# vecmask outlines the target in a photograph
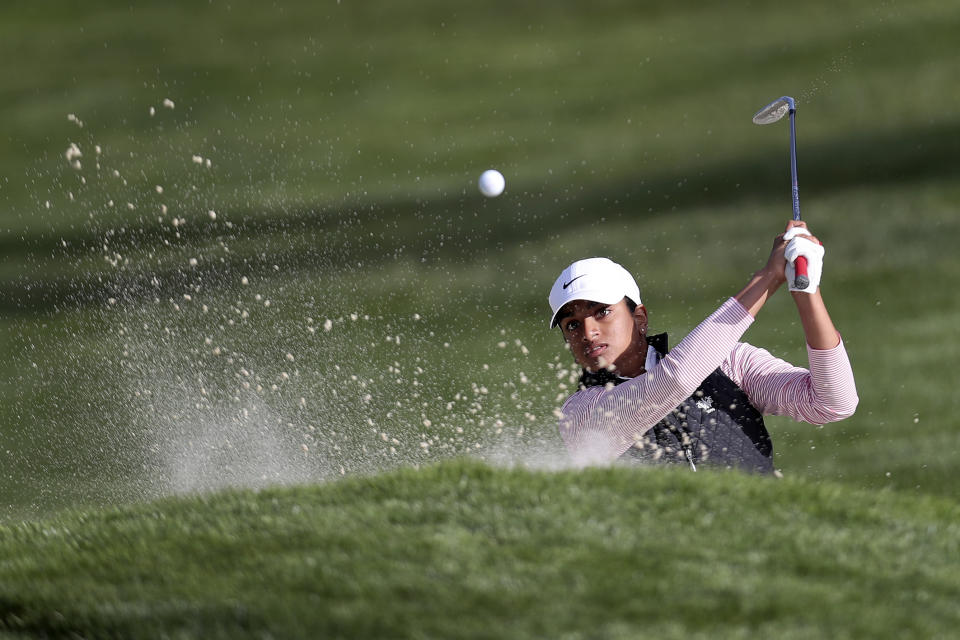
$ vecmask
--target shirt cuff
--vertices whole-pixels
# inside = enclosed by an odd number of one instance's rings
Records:
[[[844,344],[841,334],[838,331],[837,336],[839,340],[837,345],[831,348],[825,349],[818,349],[806,344],[808,355],[812,356],[816,354],[820,357],[838,351],[845,351]]]
[[[724,324],[739,325],[743,325],[743,332],[756,320],[748,311],[745,306],[734,297],[730,297],[714,314],[716,320]]]

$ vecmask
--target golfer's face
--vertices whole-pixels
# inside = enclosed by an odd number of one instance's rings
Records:
[[[625,301],[609,305],[591,301],[573,301],[564,307],[559,325],[577,363],[592,371],[611,367],[625,375],[634,375],[630,372],[639,356],[641,341],[635,319]]]

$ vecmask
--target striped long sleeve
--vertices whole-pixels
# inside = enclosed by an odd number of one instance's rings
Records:
[[[842,341],[835,348],[826,350],[817,350],[807,346],[810,370],[797,367],[773,356],[768,351],[740,342],[721,366],[722,371],[744,390],[754,406],[764,415],[786,415],[796,420],[820,425],[852,416],[859,401],[851,366]]]
[[[764,350],[738,340],[754,320],[735,299],[731,298],[699,325],[648,372],[621,384],[586,388],[572,395],[562,407],[559,427],[562,438],[575,461],[584,464],[610,461],[620,456],[642,435],[693,393],[706,377],[718,367],[742,389],[761,413],[789,416],[797,420],[820,424],[845,418],[852,414],[858,402],[852,371],[842,342],[831,350],[808,349],[810,369],[803,369],[776,358]]]
[[[702,322],[661,360],[652,370],[621,384],[592,387],[577,392],[568,399],[561,410],[560,433],[574,460],[582,464],[610,461],[623,453],[642,435],[694,392],[703,380],[724,361],[754,319],[736,299],[731,298]]]

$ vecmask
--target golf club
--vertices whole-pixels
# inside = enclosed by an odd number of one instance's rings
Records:
[[[793,220],[801,220],[799,205],[798,185],[796,161],[796,142],[795,119],[796,108],[794,98],[787,96],[783,96],[762,108],[753,116],[752,120],[755,124],[764,125],[779,121],[785,115],[789,114],[790,126],[790,156],[792,187]],[[809,284],[809,280],[807,272],[807,259],[803,256],[798,256],[795,261],[795,279],[794,286],[798,289],[806,289]]]

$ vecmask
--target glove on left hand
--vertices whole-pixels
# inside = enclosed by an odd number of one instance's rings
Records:
[[[808,237],[812,234],[804,227],[792,227],[784,235],[784,239],[788,241],[785,251],[786,264],[785,269],[789,290],[810,293],[816,292],[820,282],[823,268],[824,247]],[[794,262],[799,255],[807,258],[808,264],[807,269],[809,280],[808,286],[803,289],[796,288],[794,284],[795,278],[795,271]]]

